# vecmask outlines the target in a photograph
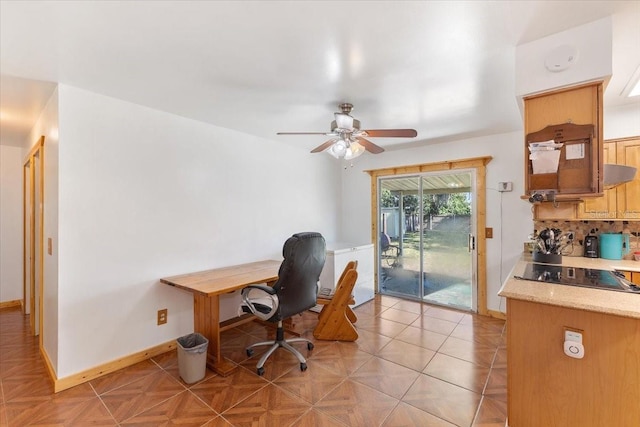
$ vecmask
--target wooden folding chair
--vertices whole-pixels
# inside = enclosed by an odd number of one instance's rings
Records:
[[[318,317],[318,323],[314,331],[314,338],[325,340],[354,341],[359,337],[357,331],[353,325],[358,319],[349,305],[354,303],[352,294],[357,278],[357,262],[351,261],[346,266],[336,286],[335,292],[331,298],[319,298],[317,302],[324,305],[324,306]]]

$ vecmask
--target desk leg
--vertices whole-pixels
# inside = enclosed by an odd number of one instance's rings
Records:
[[[220,333],[219,296],[206,296],[194,294],[194,327],[195,331],[205,336],[209,341],[207,359],[207,367],[219,374],[223,376],[229,375],[237,366],[233,363],[223,358],[221,354]]]

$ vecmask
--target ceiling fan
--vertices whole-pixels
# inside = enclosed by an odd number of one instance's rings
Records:
[[[334,113],[335,120],[331,122],[331,132],[278,132],[277,135],[321,135],[332,136],[332,138],[312,150],[311,153],[315,153],[325,151],[337,158],[344,158],[348,160],[352,159],[362,154],[365,150],[375,154],[383,152],[383,148],[373,143],[365,138],[384,137],[393,137],[412,138],[417,136],[416,130],[412,129],[387,129],[361,130],[359,120],[354,119],[350,114],[354,106],[349,103],[343,103],[338,105],[341,111]]]

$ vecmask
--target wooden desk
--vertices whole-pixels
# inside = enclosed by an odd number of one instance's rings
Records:
[[[252,284],[266,283],[271,286],[277,280],[280,265],[282,261],[268,260],[192,273],[159,279],[160,282],[166,284],[192,292],[194,296],[194,330],[209,339],[207,362],[207,366],[215,372],[223,376],[229,375],[234,369],[236,365],[221,356],[220,338],[219,295],[231,292]]]

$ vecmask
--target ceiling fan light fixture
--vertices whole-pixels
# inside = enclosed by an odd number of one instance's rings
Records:
[[[353,141],[352,141],[347,148],[344,156],[345,160],[351,160],[359,156],[364,153],[365,150],[363,146],[357,142]]]
[[[354,120],[353,117],[347,114],[343,113],[334,113],[337,126],[338,129],[348,130],[352,130],[353,128],[353,124]]]
[[[334,157],[339,159],[344,157],[347,149],[347,144],[341,139],[339,139],[326,151]]]

